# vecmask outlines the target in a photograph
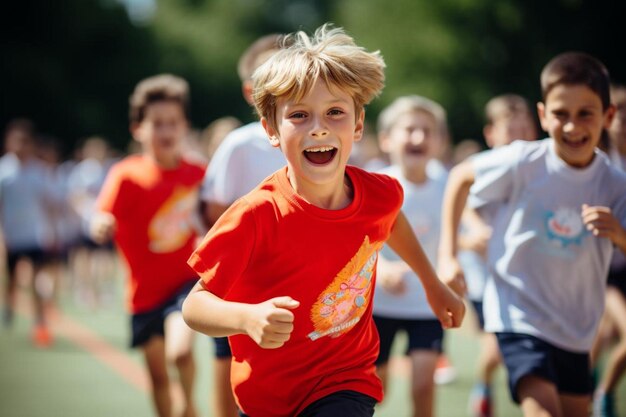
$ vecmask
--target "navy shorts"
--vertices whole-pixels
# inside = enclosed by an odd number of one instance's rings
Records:
[[[7,253],[7,261],[6,261],[9,273],[10,280],[13,277],[17,264],[20,259],[27,259],[32,263],[33,267],[38,268],[45,264],[48,260],[47,254],[43,249],[39,248],[29,248],[31,249],[13,250],[9,250]]]
[[[136,347],[141,346],[148,342],[151,337],[156,336],[164,336],[164,324],[166,317],[170,314],[178,311],[182,311],[182,305],[186,297],[197,281],[190,281],[182,286],[172,297],[155,309],[145,312],[134,314],[131,317],[131,324],[132,334],[131,347]]]
[[[331,416],[352,417],[370,417],[374,415],[376,401],[373,397],[354,391],[345,390],[330,394],[314,402],[306,407],[297,417],[327,417]],[[240,412],[240,417],[249,417],[245,414]]]
[[[589,356],[589,353],[578,353],[564,350],[533,336],[514,333],[496,333],[501,354],[508,373],[509,390],[512,398],[516,403],[520,402],[517,392],[518,385],[523,378],[531,375],[543,378],[553,383],[560,394],[579,395],[590,395],[593,390]]]
[[[473,307],[477,318],[479,323],[480,329],[484,331],[485,322],[484,318],[483,307],[483,302],[481,301],[471,301]]]
[[[408,336],[408,345],[405,351],[407,355],[411,352],[417,350],[423,350],[434,351],[438,353],[442,353],[444,331],[439,321],[435,319],[400,319],[381,317],[375,315],[373,318],[379,334],[380,340],[380,348],[379,355],[376,361],[376,365],[381,365],[387,363],[390,356],[392,344],[398,331],[404,330]]]
[[[232,357],[232,354],[227,337],[213,337],[215,349],[215,358],[228,358]]]
[[[610,269],[608,277],[607,284],[619,290],[624,297],[626,297],[626,267],[618,269]]]

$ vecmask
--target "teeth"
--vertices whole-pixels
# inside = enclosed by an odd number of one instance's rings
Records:
[[[319,146],[321,147],[316,147],[310,148],[305,150],[305,152],[325,152],[330,151],[334,149],[334,147],[330,146]]]

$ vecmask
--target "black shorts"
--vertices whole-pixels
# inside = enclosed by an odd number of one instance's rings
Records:
[[[483,302],[481,301],[471,301],[473,307],[479,324],[480,329],[484,331],[485,322],[484,318],[483,307]]]
[[[228,358],[232,357],[232,353],[228,341],[228,337],[213,337],[214,342],[215,352],[215,358]]]
[[[626,297],[626,267],[618,269],[610,269],[608,277],[607,284],[619,290],[624,297]]]
[[[516,403],[520,402],[517,392],[518,386],[523,377],[533,375],[547,380],[553,383],[560,394],[579,395],[590,395],[593,389],[591,376],[589,354],[566,351],[536,337],[524,334],[510,333],[496,333],[501,354],[508,373],[509,390],[512,398]]]
[[[39,248],[27,248],[29,249],[11,250],[7,251],[7,265],[9,274],[9,278],[13,276],[18,262],[21,259],[26,259],[30,261],[33,265],[33,267],[38,268],[44,265],[48,260],[47,253],[43,249]]]
[[[398,331],[404,330],[408,336],[408,345],[405,351],[407,355],[411,352],[417,350],[423,350],[434,351],[438,353],[442,353],[444,331],[439,321],[435,319],[398,319],[382,317],[374,315],[373,318],[379,334],[380,340],[380,348],[379,355],[376,361],[376,365],[381,365],[387,363],[390,356],[392,344]]]
[[[182,310],[182,305],[186,297],[197,281],[193,280],[185,284],[168,300],[156,308],[149,311],[131,315],[131,326],[132,332],[131,347],[136,347],[141,346],[148,342],[152,336],[164,336],[164,324],[165,320],[169,314]]]
[[[374,409],[377,401],[372,397],[355,391],[344,390],[330,394],[314,402],[306,407],[297,417],[370,417],[374,415]],[[240,412],[240,417],[249,417],[245,414]]]

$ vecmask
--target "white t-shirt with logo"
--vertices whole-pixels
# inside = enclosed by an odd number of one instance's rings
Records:
[[[613,244],[609,239],[595,237],[586,229],[581,217],[582,204],[610,207],[614,215],[626,226],[626,175],[613,167],[604,153],[597,152],[593,162],[587,168],[577,169],[568,165],[556,155],[554,140],[549,138],[534,142],[518,141],[472,158],[476,180],[470,191],[475,207],[496,202],[502,204],[502,210],[495,225],[489,249],[489,264],[493,265],[492,278],[487,283],[484,299],[485,327],[488,332],[510,332],[530,334],[568,351],[587,352],[591,348],[603,310],[607,273],[613,250]]]

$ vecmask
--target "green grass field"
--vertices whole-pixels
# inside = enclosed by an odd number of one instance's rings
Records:
[[[127,317],[122,305],[121,284],[116,299],[108,308],[92,311],[74,305],[67,296],[62,296],[62,313],[54,322],[55,344],[47,349],[34,348],[29,339],[31,322],[26,310],[17,316],[12,329],[0,329],[0,417],[104,417],[121,416],[146,417],[154,415],[145,383],[142,360],[138,351],[127,348],[128,332]],[[467,417],[467,400],[473,381],[473,376],[478,354],[478,347],[470,315],[463,328],[448,333],[446,345],[452,362],[458,371],[458,378],[450,384],[437,387],[437,417]],[[212,374],[211,363],[213,348],[212,342],[207,336],[197,336],[195,348],[198,367],[198,377],[196,402],[202,416],[210,417],[209,406],[211,394],[210,379]],[[394,372],[385,402],[376,411],[376,417],[402,417],[410,415],[408,378],[405,372]],[[495,386],[496,415],[510,417],[521,416],[520,410],[509,401],[503,370],[498,370]],[[626,384],[621,384],[620,391],[622,416],[626,400]],[[396,345],[393,352],[399,351],[400,346]]]

